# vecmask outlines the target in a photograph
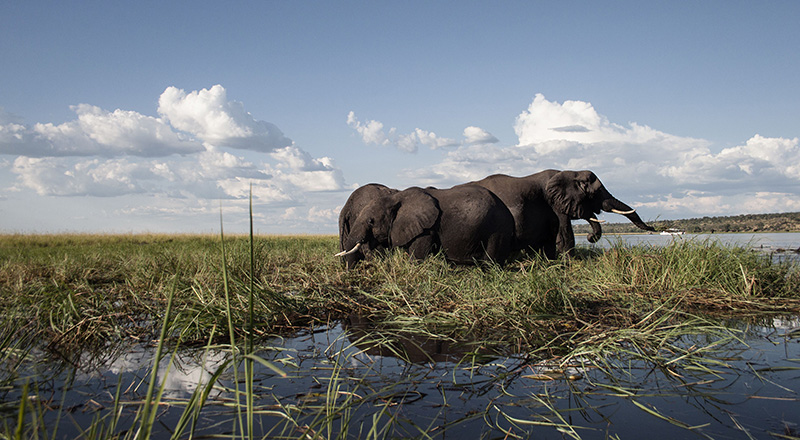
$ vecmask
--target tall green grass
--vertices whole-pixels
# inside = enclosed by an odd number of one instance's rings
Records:
[[[186,403],[174,435],[194,434],[209,396],[227,373],[233,376],[231,438],[255,437],[257,415],[267,415],[283,420],[269,432],[281,437],[345,437],[355,432],[375,439],[390,435],[397,421],[387,410],[374,411],[371,425],[355,421],[353,414],[376,403],[363,395],[361,386],[344,379],[345,358],[336,358],[326,386],[325,404],[300,408],[282,403],[270,408],[256,407],[255,363],[281,373],[279,367],[255,354],[262,337],[355,316],[381,330],[454,339],[473,346],[473,353],[487,350],[523,352],[536,359],[589,360],[603,369],[609,356],[641,358],[667,369],[690,365],[703,368],[703,350],[690,350],[681,345],[682,336],[725,331],[712,319],[758,313],[800,313],[800,276],[795,265],[777,264],[750,250],[707,242],[677,242],[668,247],[630,247],[618,244],[608,250],[580,249],[576,257],[550,261],[534,256],[505,266],[453,267],[439,255],[415,263],[400,251],[367,262],[348,272],[335,257],[335,236],[256,237],[252,229],[247,236],[76,235],[0,237],[0,313],[4,324],[0,330],[0,385],[19,389],[18,422],[5,428],[7,436],[46,438],[41,406],[29,398],[31,387],[15,371],[32,350],[45,353],[67,370],[115,348],[108,341],[155,341],[157,349],[144,401],[138,404],[135,430],[119,431],[120,398],[116,397],[113,412],[93,423],[91,438],[149,438],[164,388],[155,375],[164,353],[184,347],[225,347],[230,358],[214,371],[208,383],[199,385]],[[392,349],[392,341],[374,333],[370,341]]]
[[[211,330],[223,328],[250,347],[257,338],[300,325],[357,315],[378,322],[465,338],[513,343],[520,347],[535,344],[589,321],[599,326],[627,326],[652,311],[731,314],[798,310],[800,277],[791,264],[776,264],[754,251],[707,242],[680,242],[661,248],[615,246],[606,251],[584,250],[575,258],[549,261],[534,257],[501,267],[453,267],[439,256],[413,263],[399,251],[346,272],[334,256],[336,237],[314,236],[283,237],[225,236],[223,252],[219,236],[81,236],[0,236],[0,311],[7,322],[2,337],[15,339],[36,337],[67,355],[72,347],[101,349],[106,339],[157,339],[153,323],[161,317],[174,279],[176,322],[185,344],[203,344]]]

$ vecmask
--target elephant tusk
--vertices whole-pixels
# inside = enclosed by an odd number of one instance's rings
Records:
[[[629,211],[623,211],[615,209],[612,209],[611,212],[622,215],[629,215],[634,213],[635,211],[635,209],[633,209]]]
[[[352,249],[348,251],[343,251],[336,254],[333,256],[340,257],[344,256],[357,252],[360,247],[361,247],[362,243],[358,242]]]
[[[589,221],[592,221],[598,223],[604,223],[607,221],[603,220],[602,220],[594,218],[589,218]]]

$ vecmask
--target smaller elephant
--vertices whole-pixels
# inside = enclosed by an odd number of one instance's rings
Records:
[[[442,189],[413,187],[393,193],[384,191],[363,207],[354,218],[347,221],[348,231],[340,230],[341,252],[336,255],[344,257],[348,268],[377,251],[394,248],[404,249],[416,260],[441,250],[448,261],[458,264],[472,264],[489,261],[504,264],[512,249],[514,232],[514,221],[510,212],[498,197],[486,189],[476,185],[462,185],[456,188]]]
[[[339,251],[349,251],[350,247],[345,248],[345,242],[348,242],[348,238],[353,224],[360,213],[371,201],[385,197],[398,192],[398,190],[376,183],[371,183],[357,188],[348,198],[339,215]],[[344,258],[343,260],[348,267],[352,267],[363,256],[353,253]]]

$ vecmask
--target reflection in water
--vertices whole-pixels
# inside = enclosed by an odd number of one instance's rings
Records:
[[[685,357],[675,353],[658,361],[648,362],[624,355],[598,363],[578,359],[565,366],[556,361],[544,363],[522,356],[476,358],[452,343],[430,343],[414,337],[396,338],[389,333],[370,333],[363,322],[305,330],[291,337],[272,340],[258,354],[286,372],[286,378],[256,363],[256,399],[259,435],[300,437],[321,432],[325,413],[333,409],[347,409],[330,421],[334,433],[345,424],[353,437],[359,437],[376,425],[390,437],[428,436],[458,438],[521,437],[638,438],[643,431],[653,438],[685,437],[688,431],[715,438],[767,437],[768,433],[796,435],[800,418],[800,339],[795,329],[800,325],[798,317],[768,318],[755,324],[739,321],[727,323],[730,332],[682,336],[671,348],[697,354]],[[62,393],[66,393],[65,407],[74,423],[61,423],[58,438],[78,437],[77,425],[84,429],[114,409],[114,396],[118,383],[124,405],[120,426],[130,425],[145,391],[153,350],[141,347],[87,371],[75,371],[72,384],[66,371],[51,381],[42,380],[36,386],[40,401],[48,401],[42,417],[53,419]],[[228,350],[216,349],[179,351],[168,374],[160,369],[159,377],[166,380],[169,404],[161,407],[154,437],[164,437],[176,424],[187,398],[199,384],[206,384],[230,356]],[[229,433],[237,412],[228,405],[235,399],[233,374],[229,367],[219,380],[202,411],[199,434]],[[6,394],[2,400],[13,403],[19,396]],[[25,365],[32,374],[39,366]]]
[[[170,365],[170,356],[159,364],[157,375],[159,384],[164,384],[166,396],[171,397],[183,397],[194,392],[199,385],[207,384],[213,374],[229,357],[230,353],[219,349],[203,350],[180,351],[176,353]],[[114,376],[129,375],[134,375],[141,372],[149,372],[155,353],[155,347],[146,347],[138,346],[113,358],[108,359],[92,370],[79,373],[77,378],[88,381],[109,374]]]
[[[455,362],[459,362],[467,358],[474,358],[475,362],[487,362],[493,354],[481,345],[480,341],[457,341],[439,336],[427,334],[416,334],[377,327],[372,321],[352,314],[342,324],[347,333],[348,340],[364,354],[372,356],[398,358],[411,363],[420,364]]]

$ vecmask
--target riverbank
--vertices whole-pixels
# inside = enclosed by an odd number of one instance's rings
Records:
[[[247,417],[272,417],[264,426],[287,438],[305,438],[309,432],[358,436],[370,430],[399,436],[398,428],[419,427],[420,431],[458,429],[446,420],[410,423],[391,409],[391,402],[407,402],[409,394],[375,378],[374,357],[355,378],[354,359],[363,353],[400,359],[397,368],[413,364],[439,364],[434,355],[444,345],[459,345],[457,358],[448,358],[453,377],[469,378],[488,359],[504,356],[514,360],[514,370],[492,372],[484,381],[505,388],[506,375],[541,380],[560,374],[565,380],[594,371],[616,376],[616,363],[663,369],[669,377],[689,377],[700,369],[714,369],[716,341],[736,341],[737,335],[725,325],[729,320],[763,322],[800,313],[800,275],[795,264],[777,264],[763,254],[711,242],[675,241],[663,247],[615,245],[605,248],[578,248],[575,258],[550,261],[530,257],[501,267],[452,266],[439,256],[412,263],[400,251],[347,271],[333,255],[337,250],[336,236],[262,237],[167,236],[71,236],[0,236],[0,352],[3,356],[0,383],[7,392],[5,434],[11,438],[17,425],[27,434],[48,432],[59,404],[28,398],[32,390],[46,389],[53,382],[49,374],[93,370],[129,347],[150,347],[148,369],[117,387],[118,396],[100,405],[84,429],[114,433],[166,427],[167,432],[188,432],[190,419],[216,435],[249,432]],[[168,379],[163,366],[170,362],[170,354],[218,361],[192,389],[192,395],[176,398],[134,391],[150,387],[154,394]],[[272,348],[276,334],[294,337],[303,328],[312,335],[321,328],[346,328],[347,351],[329,340],[315,353],[282,354],[297,348]],[[300,370],[304,359],[320,357],[310,388],[277,394],[274,388],[252,388],[265,378]],[[465,412],[461,422],[498,417],[494,406]],[[551,418],[537,421],[535,425],[568,430],[572,425]],[[234,408],[213,417],[204,418],[215,404]],[[520,400],[503,407],[502,418],[515,413]],[[114,416],[122,406],[137,410],[126,419]],[[634,393],[636,388],[617,384],[615,393]],[[439,405],[446,409],[451,404],[442,387]],[[517,433],[525,433],[526,423],[513,421]],[[488,427],[494,434],[503,423],[498,419]],[[549,403],[539,394],[533,408]],[[359,425],[347,423],[358,409]],[[310,400],[297,403],[300,393]],[[113,397],[115,389],[100,391]]]
[[[669,229],[676,229],[687,232],[694,233],[757,232],[800,232],[800,212],[793,213],[751,214],[746,215],[730,216],[708,217],[672,220],[658,220],[646,221],[650,225],[658,231],[663,231]],[[604,223],[603,228],[604,233],[621,233],[642,232],[630,223],[622,222],[618,223]],[[576,234],[585,234],[591,231],[590,226],[581,222],[576,221],[572,223]],[[609,215],[608,220],[616,220]]]

